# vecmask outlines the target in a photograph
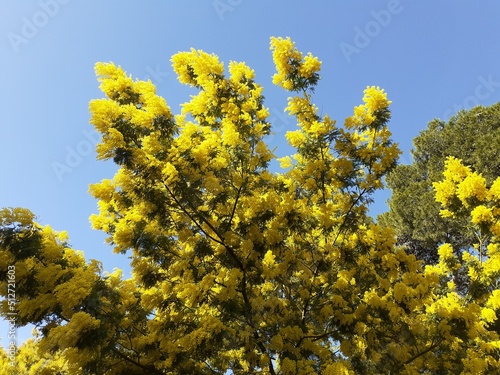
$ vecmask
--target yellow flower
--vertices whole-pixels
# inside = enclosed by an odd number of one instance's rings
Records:
[[[489,195],[491,200],[500,200],[500,177],[494,181],[489,190]]]
[[[109,179],[104,179],[99,183],[89,185],[89,192],[94,198],[109,201],[112,197],[115,192],[115,185],[113,181]]]
[[[481,310],[481,318],[483,318],[485,322],[490,323],[492,323],[496,321],[497,319],[497,315],[494,310],[487,308],[485,308]]]
[[[484,178],[480,175],[476,173],[471,173],[466,176],[464,180],[458,184],[457,189],[457,197],[461,200],[465,207],[468,207],[469,203],[468,200],[471,198],[476,198],[481,201],[483,201],[486,199],[488,192],[486,186],[486,182]]]
[[[488,301],[487,305],[493,309],[499,309],[500,307],[500,290],[496,289],[491,294],[488,300]]]
[[[133,92],[132,88],[134,85],[132,78],[126,75],[125,71],[119,66],[117,66],[112,63],[105,63],[99,62],[95,64],[95,71],[99,81],[101,82],[100,89],[106,94],[108,98],[115,100],[120,97],[130,99],[130,92]]]
[[[445,218],[454,218],[455,216],[455,214],[451,211],[447,209],[443,209],[441,210],[440,211],[440,215]]]
[[[453,253],[453,249],[450,243],[445,243],[438,248],[438,253],[440,257],[441,260],[445,261],[449,259],[454,257]]]
[[[292,374],[296,374],[296,362],[288,358],[284,358],[282,362],[281,363],[280,370],[281,368],[281,373],[285,375],[286,374],[290,375]]]
[[[471,219],[472,223],[476,224],[487,223],[491,222],[493,220],[492,209],[487,207],[483,205],[479,205],[472,210],[471,215]]]
[[[363,101],[365,102],[368,112],[373,113],[376,111],[384,109],[388,107],[392,102],[387,99],[387,95],[384,90],[377,86],[371,86],[364,89],[364,94]]]
[[[347,365],[343,362],[337,362],[332,364],[328,365],[324,372],[324,375],[349,375],[354,374],[348,369]]]
[[[459,182],[463,180],[471,171],[468,166],[464,166],[460,160],[451,156],[446,159],[445,164],[445,169],[443,173],[445,179],[455,182]]]
[[[268,250],[265,255],[263,261],[263,265],[264,265],[270,268],[274,266],[275,264],[275,256],[271,250]]]
[[[454,197],[456,185],[451,181],[446,179],[440,182],[433,182],[433,186],[435,190],[435,200],[443,205],[447,205],[450,199]],[[449,216],[447,212],[444,214]]]
[[[255,78],[255,74],[254,70],[250,69],[245,63],[241,62],[237,62],[231,61],[229,64],[228,68],[230,75],[230,81],[236,84],[240,83],[244,80],[252,80]]]
[[[293,166],[293,162],[291,158],[288,156],[286,156],[277,160],[280,162],[280,167],[283,169],[287,169],[292,167]]]
[[[306,136],[305,135],[302,131],[298,130],[296,131],[288,131],[286,134],[286,139],[288,140],[289,144],[296,148],[301,146],[306,140]]]
[[[208,81],[214,80],[216,76],[222,76],[224,69],[223,63],[219,62],[218,57],[214,54],[209,54],[203,51],[199,50],[198,51],[193,48],[190,52],[180,52],[174,55],[171,60],[173,68],[177,75],[180,82],[194,86],[204,86],[208,84]]]
[[[398,282],[394,287],[393,295],[396,302],[401,302],[405,300],[408,295],[408,289],[407,285],[401,282]]]
[[[178,181],[178,172],[174,165],[169,162],[168,161],[162,171],[162,173],[165,177],[167,182],[172,183],[176,181]]]
[[[229,121],[223,120],[223,125],[222,130],[223,128],[222,140],[225,145],[231,146],[233,147],[239,145],[242,141],[240,137],[240,135],[236,127],[233,123]]]
[[[90,123],[94,125],[99,132],[103,133],[107,131],[113,124],[122,115],[123,111],[121,107],[116,101],[107,99],[98,99],[90,101],[89,105],[89,109],[91,116]]]
[[[287,90],[293,90],[302,89],[305,87],[296,84],[301,81],[303,86],[307,81],[314,76],[319,77],[316,73],[320,70],[321,62],[310,53],[303,59],[302,53],[295,48],[295,43],[289,38],[279,38],[271,37],[270,48],[273,52],[273,60],[275,64],[277,73],[273,75],[273,83]]]
[[[308,54],[304,59],[304,63],[300,66],[299,71],[302,77],[307,78],[311,77],[314,73],[317,73],[320,69],[321,65],[321,61],[310,53],[308,53]]]

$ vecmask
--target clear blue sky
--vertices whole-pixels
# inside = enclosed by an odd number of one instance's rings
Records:
[[[500,49],[498,44],[500,4],[497,0],[470,1],[390,0],[364,1],[274,0],[214,0],[164,1],[0,0],[0,103],[1,123],[0,152],[1,166],[0,207],[19,206],[30,208],[38,217],[40,222],[69,232],[72,246],[85,251],[87,258],[101,259],[106,270],[127,267],[127,256],[114,255],[103,242],[105,235],[90,229],[88,216],[97,211],[95,200],[87,194],[88,184],[112,177],[115,171],[114,164],[96,161],[93,147],[96,139],[89,122],[88,101],[102,97],[92,68],[97,61],[114,61],[136,78],[150,78],[176,113],[192,91],[179,84],[171,69],[169,60],[172,54],[192,47],[215,53],[227,64],[230,60],[244,61],[255,69],[257,81],[262,84],[277,134],[269,142],[280,156],[288,152],[284,139],[284,131],[294,129],[295,123],[282,115],[288,94],[270,84],[274,70],[269,45],[270,36],[290,36],[302,52],[310,51],[322,60],[322,78],[316,91],[315,100],[321,111],[342,122],[360,102],[366,85],[378,85],[386,89],[392,103],[391,131],[404,152],[401,162],[408,163],[413,138],[435,117],[446,119],[459,108],[469,108],[476,104],[491,105],[500,99]],[[388,193],[378,195],[372,213],[384,212]],[[0,335],[5,346],[7,330],[6,324],[0,322]],[[53,166],[65,166],[64,173],[55,171]],[[19,342],[26,338],[26,331],[20,330]]]

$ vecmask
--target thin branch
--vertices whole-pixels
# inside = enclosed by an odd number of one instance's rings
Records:
[[[212,225],[205,220],[204,221],[210,228],[212,230],[216,233],[219,238],[219,239],[216,238],[212,236],[205,231],[201,225],[187,210],[177,198],[173,192],[170,189],[166,183],[162,180],[162,183],[171,197],[184,214],[186,214],[196,227],[210,239],[219,244],[224,245],[225,245],[220,236]]]
[[[235,200],[230,217],[230,218],[226,227],[226,231],[228,231],[230,229],[235,213],[238,201],[239,201],[240,196],[242,187],[243,187],[243,184],[238,188]]]
[[[438,341],[437,343],[433,344],[419,353],[416,354],[412,357],[403,363],[401,367],[402,367],[412,362],[419,357],[426,354],[427,353],[439,346],[440,342]]]
[[[345,215],[345,219],[340,226],[333,242],[331,243],[334,244],[335,244],[343,229],[344,229],[344,225],[346,225],[346,220],[348,216],[351,212],[352,210],[360,200],[363,195],[368,191],[366,190],[368,189],[364,188],[353,203],[351,205]]]
[[[311,339],[314,341],[320,340],[325,338],[326,337],[330,336],[336,332],[334,331],[329,331],[322,334],[316,335],[310,335],[302,336],[298,342],[296,346],[297,347],[299,346],[304,339]]]
[[[149,374],[164,375],[165,373],[156,369],[156,368],[149,366],[144,365],[139,362],[134,360],[135,359],[130,358],[115,348],[114,347],[111,351],[126,361],[144,370]]]

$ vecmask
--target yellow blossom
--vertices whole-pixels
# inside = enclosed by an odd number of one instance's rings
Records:
[[[487,207],[483,205],[479,205],[472,210],[471,215],[471,222],[475,224],[488,223],[492,221],[493,217],[492,213],[492,209]]]
[[[485,201],[487,194],[487,190],[485,180],[483,177],[476,173],[470,173],[458,184],[457,189],[457,196],[467,208],[469,204],[468,200],[472,198],[476,198],[480,201]]]
[[[373,113],[380,110],[385,109],[392,103],[388,100],[385,91],[378,86],[368,86],[364,91],[364,95],[363,100],[369,113]]]

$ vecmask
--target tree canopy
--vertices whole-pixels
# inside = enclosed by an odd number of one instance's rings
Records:
[[[67,234],[37,223],[35,215],[25,208],[4,208],[0,213],[0,288],[5,298],[2,305],[4,317],[13,311],[7,295],[9,270],[15,265],[16,324],[35,323],[40,337],[20,348],[11,367],[6,355],[0,358],[7,371],[33,373],[41,356],[59,374],[343,374],[486,374],[500,370],[500,338],[496,325],[500,304],[500,254],[498,250],[500,179],[489,181],[455,158],[447,159],[441,179],[434,187],[443,215],[453,220],[467,220],[480,236],[475,243],[477,250],[460,263],[451,243],[441,244],[438,263],[425,267],[397,244],[393,229],[376,223],[366,214],[374,192],[383,187],[384,178],[396,165],[399,152],[388,128],[390,103],[384,90],[374,86],[365,88],[363,101],[340,126],[328,115],[320,115],[311,98],[319,79],[320,61],[315,55],[301,53],[289,38],[271,38],[271,51],[277,70],[272,82],[291,93],[286,111],[297,120],[297,129],[285,134],[296,154],[279,159],[282,169],[274,173],[268,166],[275,157],[265,142],[272,130],[262,92],[253,72],[244,62],[229,62],[228,73],[215,55],[194,49],[174,55],[171,61],[180,82],[199,89],[175,116],[150,81],[134,80],[113,63],[96,63],[96,72],[105,97],[90,102],[91,122],[103,137],[97,148],[98,159],[113,159],[119,169],[113,178],[91,185],[90,192],[98,201],[99,212],[91,217],[92,226],[107,233],[109,243],[117,253],[127,253],[131,256],[132,276],[125,279],[119,270],[106,274],[97,260],[86,262],[82,252],[70,248]],[[472,284],[465,295],[459,293],[453,280],[457,267],[466,267]],[[26,353],[39,353],[31,361],[19,359]]]
[[[438,263],[438,246],[446,242],[451,243],[458,254],[472,247],[477,239],[467,220],[450,220],[439,215],[440,205],[436,200],[432,184],[442,179],[442,173],[447,156],[453,156],[461,160],[475,171],[482,174],[490,185],[500,174],[500,157],[498,151],[500,147],[500,102],[489,107],[477,106],[468,111],[463,110],[450,118],[448,122],[436,119],[429,123],[427,129],[414,139],[413,162],[408,165],[398,165],[386,178],[388,188],[392,189],[392,195],[388,202],[390,210],[379,216],[378,221],[392,227],[397,235],[399,244],[407,246],[407,251],[413,253],[428,264]]]

